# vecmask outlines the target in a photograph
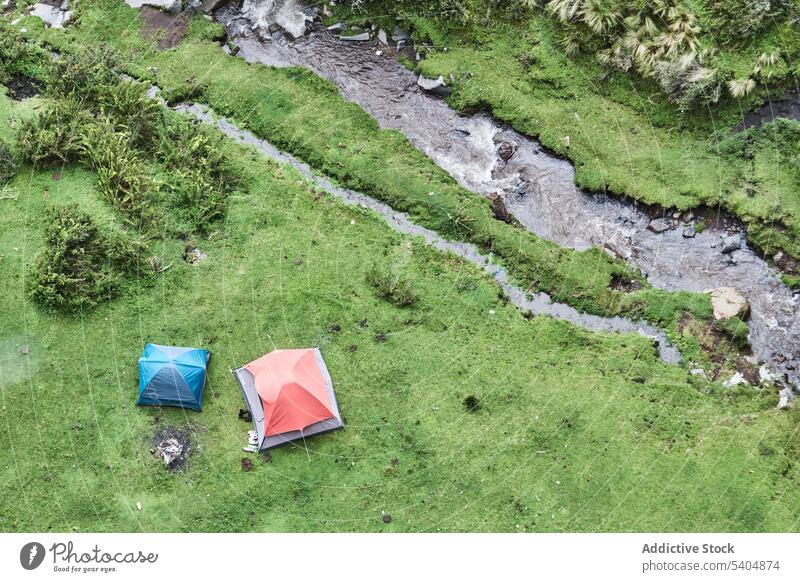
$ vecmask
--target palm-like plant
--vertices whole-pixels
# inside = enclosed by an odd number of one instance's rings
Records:
[[[743,79],[735,79],[728,82],[728,88],[731,94],[735,98],[740,98],[748,95],[756,88],[756,82],[751,78],[745,78]]]

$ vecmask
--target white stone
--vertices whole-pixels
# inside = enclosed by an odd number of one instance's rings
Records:
[[[779,393],[779,398],[778,409],[787,409],[790,403],[794,397],[790,388],[783,388]]]
[[[737,371],[731,378],[723,383],[723,386],[728,388],[737,386],[738,385],[748,385],[747,381],[741,373]]]
[[[749,310],[749,304],[743,295],[738,291],[731,287],[720,287],[720,288],[704,291],[711,294],[711,301],[714,312],[714,316],[716,320],[727,319],[736,316],[744,317]]]
[[[182,0],[125,0],[126,4],[132,8],[139,9],[146,5],[163,10],[172,14],[178,14],[182,9]]]

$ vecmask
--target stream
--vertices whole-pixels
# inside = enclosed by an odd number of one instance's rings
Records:
[[[298,35],[298,20],[306,18],[295,0],[244,0],[241,9],[231,4],[214,14],[226,29],[230,42],[239,46],[238,58],[278,67],[303,66],[335,84],[345,98],[356,103],[376,119],[381,127],[398,130],[464,187],[480,195],[499,194],[514,217],[536,235],[576,250],[598,245],[641,271],[655,288],[700,292],[719,287],[734,287],[750,301],[750,340],[755,356],[794,383],[800,383],[800,325],[800,300],[779,278],[779,274],[747,246],[745,236],[735,250],[722,253],[723,239],[742,231],[737,221],[721,212],[705,211],[706,230],[695,228],[696,217],[689,213],[664,215],[657,220],[636,202],[604,194],[583,191],[574,184],[574,169],[570,162],[553,156],[538,143],[483,114],[464,116],[453,110],[442,99],[420,88],[417,75],[404,67],[376,41],[342,40],[327,30]],[[640,329],[642,325],[623,319],[619,325]],[[438,239],[437,246],[461,244],[442,241],[435,233],[427,233]],[[593,318],[576,312],[561,318]]]

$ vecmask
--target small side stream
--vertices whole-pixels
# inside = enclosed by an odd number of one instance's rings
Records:
[[[519,308],[537,315],[547,315],[593,331],[634,333],[655,340],[661,360],[677,365],[681,359],[680,351],[669,343],[663,331],[649,324],[619,317],[608,318],[581,313],[568,305],[552,302],[546,294],[541,293],[533,296],[510,282],[505,271],[471,244],[446,240],[433,231],[413,223],[404,213],[393,210],[390,206],[355,191],[339,187],[327,178],[315,174],[308,165],[294,157],[277,149],[273,145],[238,127],[224,117],[217,116],[208,107],[197,104],[183,104],[176,107],[177,111],[187,114],[214,127],[237,142],[253,146],[266,157],[294,168],[318,187],[348,204],[368,208],[383,217],[390,226],[402,233],[420,236],[431,246],[445,252],[451,252],[480,267],[498,282],[507,298]]]

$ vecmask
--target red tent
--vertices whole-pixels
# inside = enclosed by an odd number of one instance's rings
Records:
[[[234,373],[241,387],[257,433],[259,449],[267,449],[295,440],[338,429],[343,425],[327,367],[318,348],[275,350],[237,369]]]

